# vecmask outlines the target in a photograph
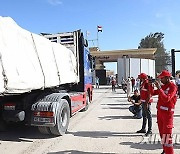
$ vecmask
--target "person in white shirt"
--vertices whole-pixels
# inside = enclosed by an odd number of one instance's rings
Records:
[[[136,90],[140,90],[140,79],[138,77],[136,80],[135,86],[135,90],[138,89]]]
[[[99,88],[99,77],[96,77],[95,80],[96,88]]]
[[[132,89],[132,85],[131,80],[129,77],[126,82],[127,86],[127,97],[130,97]]]
[[[178,87],[178,95],[180,99],[180,75],[179,78],[176,79],[176,84]]]

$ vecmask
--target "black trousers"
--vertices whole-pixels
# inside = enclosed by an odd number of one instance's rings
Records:
[[[148,120],[148,131],[152,131],[152,121],[151,108],[151,104],[148,104],[148,108],[147,108],[145,103],[143,101],[142,104],[142,112],[143,120],[142,129],[146,129],[146,125]]]
[[[180,98],[180,85],[178,85],[178,94]]]
[[[112,85],[112,91],[115,91],[115,85]]]

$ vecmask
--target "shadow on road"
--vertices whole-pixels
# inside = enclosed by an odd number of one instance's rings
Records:
[[[130,108],[126,107],[104,107],[101,109],[119,109],[117,110],[122,109],[120,110],[125,109],[126,110]]]
[[[68,150],[64,151],[56,152],[51,152],[47,154],[116,154],[114,153],[106,153],[92,152],[87,152],[75,150]]]
[[[6,141],[23,142],[33,142],[32,139],[45,139],[54,138],[54,136],[52,135],[46,135],[42,134],[38,131],[37,127],[24,126],[26,125],[15,123],[17,124],[12,124],[8,126],[6,131],[0,132],[0,140],[2,141]]]
[[[175,118],[180,118],[180,115],[175,114],[174,117]],[[152,114],[152,117],[155,118],[158,116],[156,114]]]
[[[155,144],[151,144],[143,143],[145,144],[140,143],[126,142],[122,142],[118,144],[125,145],[129,145],[131,149],[132,148],[137,149],[147,150],[151,150],[162,149],[162,147],[160,143]]]
[[[174,117],[177,118],[179,118],[180,116],[180,115],[176,115],[175,113]]]
[[[127,97],[125,96],[111,96],[109,97],[104,97],[107,98],[126,98],[127,100]]]
[[[132,148],[137,149],[147,150],[151,150],[162,149],[162,146],[160,142],[158,143],[140,143],[126,142],[122,142],[118,144],[125,145],[129,145],[131,149]],[[174,144],[174,149],[179,149],[180,147],[180,145],[178,144]]]
[[[116,94],[127,94],[124,92],[116,92]]]
[[[125,103],[127,104],[118,103],[120,104],[100,104],[102,105],[115,106],[120,106],[118,105],[123,106],[129,105],[128,106],[132,104],[128,103]]]
[[[77,132],[67,132],[67,134],[71,134],[75,136],[95,138],[101,138],[116,137],[134,137],[141,136],[143,135],[132,132],[118,132],[102,131],[79,131]]]
[[[104,93],[103,94],[107,92],[103,92],[99,91],[101,92],[97,92],[95,93],[100,93],[100,94]]]
[[[122,119],[136,119],[132,116],[103,116],[101,117],[97,117],[101,120],[109,120]]]

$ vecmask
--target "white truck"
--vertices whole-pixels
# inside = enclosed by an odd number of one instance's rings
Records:
[[[0,129],[5,130],[8,123],[15,122],[20,122],[32,126],[37,126],[40,132],[46,134],[63,135],[67,130],[70,118],[74,114],[78,111],[83,110],[87,110],[88,106],[92,99],[92,58],[88,49],[82,33],[80,30],[72,32],[59,34],[56,37],[52,35],[41,36],[30,32],[18,26],[12,18],[8,17],[0,17]],[[59,39],[60,43],[51,42],[53,38]],[[72,39],[69,43],[66,39],[66,36]]]

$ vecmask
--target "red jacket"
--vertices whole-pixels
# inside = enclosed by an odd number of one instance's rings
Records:
[[[177,86],[172,82],[169,83],[161,86],[161,89],[159,89],[154,91],[154,95],[155,95],[159,94],[158,95],[157,109],[160,109],[168,111],[172,111],[174,110],[177,99]]]
[[[111,81],[112,85],[116,85],[116,80],[114,79]]]
[[[149,103],[153,102],[153,99],[151,98],[153,91],[153,87],[150,85],[149,84],[147,78],[141,85],[140,92],[141,102],[145,103]]]
[[[131,79],[132,85],[135,85],[135,79],[133,79],[135,78]]]

